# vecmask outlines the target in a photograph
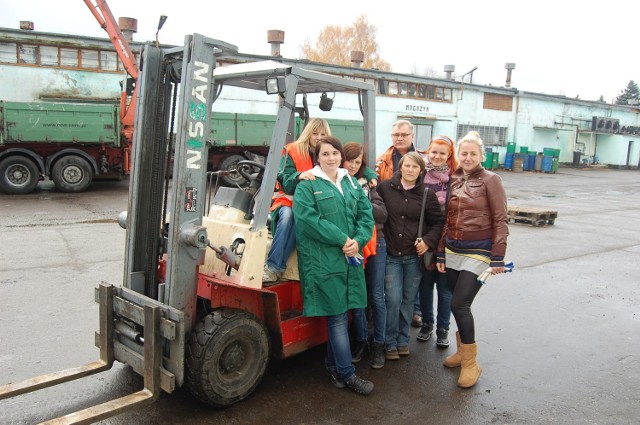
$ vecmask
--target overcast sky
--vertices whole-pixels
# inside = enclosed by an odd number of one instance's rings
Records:
[[[640,83],[640,59],[638,44],[640,2],[612,0],[598,2],[571,0],[542,0],[532,1],[483,0],[378,2],[357,0],[289,1],[246,0],[242,1],[202,0],[198,2],[167,0],[107,0],[114,15],[138,18],[138,32],[133,39],[140,41],[154,40],[159,14],[169,16],[160,34],[160,42],[182,45],[184,35],[195,32],[236,45],[242,53],[269,55],[270,47],[266,40],[268,29],[285,30],[285,42],[281,49],[282,56],[289,58],[302,58],[301,47],[306,40],[314,42],[321,29],[328,25],[348,26],[360,15],[366,15],[368,23],[376,27],[381,57],[391,63],[393,71],[405,73],[430,68],[443,75],[444,64],[454,65],[456,74],[461,75],[477,66],[472,78],[474,83],[504,86],[506,78],[505,62],[517,64],[512,74],[512,86],[522,90],[597,100],[602,94],[609,103],[625,88],[630,80]],[[21,20],[34,21],[36,31],[60,32],[90,36],[106,36],[82,0],[0,0],[0,27],[18,28]]]

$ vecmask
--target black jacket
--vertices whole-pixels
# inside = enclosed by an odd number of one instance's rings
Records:
[[[415,242],[418,237],[418,231],[423,195],[425,188],[420,177],[414,187],[408,190],[404,189],[400,180],[400,176],[397,171],[391,179],[379,183],[377,191],[384,201],[388,216],[384,228],[384,232],[388,254],[393,256],[416,255]],[[427,195],[423,223],[422,233],[421,237],[429,247],[429,251],[435,252],[444,224],[444,218],[435,192],[431,189],[427,189]]]

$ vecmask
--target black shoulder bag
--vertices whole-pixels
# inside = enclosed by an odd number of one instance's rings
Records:
[[[422,241],[422,232],[424,216],[424,212],[425,208],[428,189],[425,187],[422,200],[421,209],[420,220],[418,230],[418,241]],[[422,266],[426,269],[435,262],[434,252],[431,250],[425,252],[422,256]]]

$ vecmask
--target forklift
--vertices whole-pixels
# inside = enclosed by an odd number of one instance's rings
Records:
[[[58,424],[92,423],[156,400],[162,390],[169,394],[179,387],[187,388],[198,400],[216,407],[228,406],[250,396],[262,379],[270,358],[284,359],[326,342],[326,325],[323,317],[302,317],[302,297],[294,254],[284,280],[269,285],[261,281],[270,239],[268,217],[283,147],[292,140],[296,113],[308,118],[307,94],[348,93],[334,99],[339,108],[362,112],[365,151],[373,159],[375,143],[375,90],[371,83],[342,78],[274,61],[243,63],[217,67],[217,59],[237,54],[237,46],[197,34],[187,35],[183,47],[165,49],[146,43],[140,65],[133,146],[133,159],[127,211],[120,214],[118,222],[126,231],[123,285],[117,286],[102,281],[94,291],[99,308],[99,329],[94,336],[101,358],[91,363],[0,387],[0,400],[63,383],[110,369],[115,360],[128,365],[145,379],[143,390],[49,421]],[[266,163],[240,161],[236,170],[250,183],[245,187],[212,189],[208,179],[207,164],[211,117],[221,90],[247,90],[278,97],[276,119]],[[297,97],[302,97],[304,107],[296,107]],[[332,108],[321,100],[320,109]]]

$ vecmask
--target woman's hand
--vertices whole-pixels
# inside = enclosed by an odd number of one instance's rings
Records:
[[[315,180],[315,176],[310,171],[306,171],[301,173],[300,173],[298,177],[298,180]]]
[[[368,184],[370,188],[374,188],[377,187],[378,181],[377,179],[371,179]]]
[[[441,273],[445,273],[446,271],[446,265],[443,263],[437,263],[436,265],[437,271]]]
[[[418,238],[414,244],[418,255],[422,255],[429,250],[429,248],[424,241],[420,238]]]
[[[505,273],[505,267],[492,267],[491,274],[494,275],[498,274]]]
[[[348,237],[342,249],[343,253],[348,256],[355,256],[359,251],[359,246],[357,242],[357,241]]]

